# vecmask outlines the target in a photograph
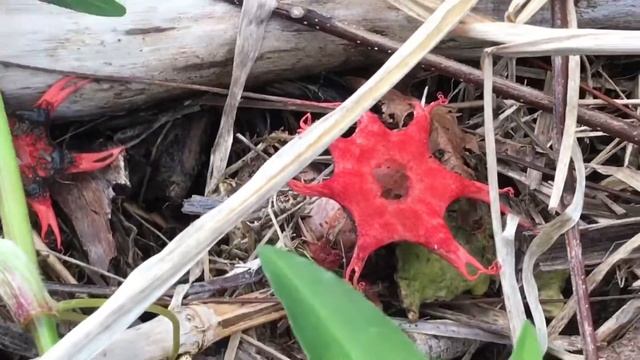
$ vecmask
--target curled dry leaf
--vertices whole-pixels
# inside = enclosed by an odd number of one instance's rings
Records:
[[[430,139],[430,147],[444,165],[451,170],[466,177],[474,177],[473,171],[466,166],[463,155],[466,150],[476,153],[480,153],[477,138],[470,134],[464,133],[458,126],[456,118],[458,114],[451,108],[444,106],[434,109],[432,115],[432,125]],[[402,127],[409,114],[413,113],[413,103],[417,100],[392,88],[380,101],[382,113],[380,118],[387,124],[393,124],[398,127]],[[346,77],[345,81],[353,88],[357,88],[366,81],[356,77]]]
[[[414,98],[404,95],[399,91],[391,88],[380,100],[382,114],[381,118],[385,124],[392,124],[399,127],[403,125],[407,116],[414,110],[411,102],[416,100]],[[356,89],[360,87],[366,80],[356,77],[345,77],[345,81],[351,87]]]
[[[599,165],[590,165],[602,174],[612,176],[625,183],[630,186],[637,191],[640,191],[640,171],[633,169],[625,167],[619,167]]]
[[[327,240],[331,242],[335,239],[336,241],[341,243],[344,248],[348,250],[354,247],[356,240],[356,233],[355,226],[352,220],[340,205],[336,201],[326,198],[319,198],[310,208],[309,217],[304,220],[304,224],[315,238],[316,241],[322,241]]]
[[[474,178],[474,173],[466,164],[463,156],[466,150],[468,150],[474,153],[479,153],[478,141],[476,137],[470,134],[464,133],[458,126],[456,118],[457,114],[451,108],[443,107],[438,107],[433,110],[432,115],[432,126],[430,140],[430,146],[435,156],[442,162],[444,166],[453,171],[468,178]]]

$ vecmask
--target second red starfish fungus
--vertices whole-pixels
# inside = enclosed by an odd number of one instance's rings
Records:
[[[291,180],[288,185],[295,191],[303,195],[329,197],[340,203],[352,216],[356,224],[358,237],[353,256],[345,272],[345,279],[360,288],[358,280],[368,256],[377,249],[393,242],[407,241],[419,244],[436,253],[450,263],[468,280],[474,280],[481,274],[496,275],[500,270],[497,262],[488,267],[483,266],[456,241],[444,220],[445,211],[452,202],[460,198],[470,198],[489,203],[488,186],[461,176],[445,168],[429,151],[429,137],[431,125],[430,115],[433,107],[447,103],[441,96],[440,100],[423,107],[419,102],[414,103],[413,120],[408,127],[398,130],[389,130],[374,113],[367,112],[359,119],[355,133],[350,138],[339,138],[328,147],[334,160],[334,172],[331,178],[319,184],[307,184]],[[505,188],[500,192],[513,195],[512,188]],[[508,207],[502,206],[504,212],[508,211]],[[468,265],[475,271],[471,272]]]
[[[91,153],[70,153],[52,143],[48,135],[48,127],[51,114],[63,103],[65,99],[91,80],[77,80],[72,77],[64,77],[53,85],[40,99],[31,111],[21,111],[10,119],[10,124],[17,156],[20,163],[20,169],[29,204],[38,217],[41,225],[41,236],[44,240],[50,227],[56,239],[57,246],[61,249],[61,236],[56,217],[52,207],[51,199],[47,186],[47,180],[57,175],[92,171],[105,167],[115,160],[124,148],[118,147],[101,152]]]

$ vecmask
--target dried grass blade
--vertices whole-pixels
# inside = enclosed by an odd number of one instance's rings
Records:
[[[525,35],[520,41],[506,44],[495,47],[494,53],[506,56],[532,57],[541,56],[588,55],[635,55],[640,53],[640,31],[604,30],[582,29],[547,29],[544,34],[539,33]],[[511,36],[516,35],[511,32]],[[539,27],[530,27],[544,29]],[[523,38],[528,40],[522,41]]]
[[[499,261],[503,266],[500,273],[500,277],[504,295],[507,314],[509,320],[511,340],[515,344],[521,327],[524,322],[524,307],[517,282],[515,270],[515,253],[514,236],[518,218],[512,215],[507,217],[507,227],[503,234],[502,227],[497,172],[497,158],[493,117],[493,58],[490,49],[482,54],[482,68],[484,76],[484,118],[485,140],[490,198],[490,208],[496,253]]]
[[[628,241],[596,267],[587,278],[588,291],[592,291],[600,282],[611,268],[619,261],[625,258],[640,246],[640,233]],[[565,305],[560,312],[549,325],[548,330],[550,337],[553,337],[559,334],[569,321],[571,319],[577,308],[577,301],[574,294],[565,304]]]
[[[521,296],[516,273],[515,244],[515,233],[520,218],[510,213],[507,217],[505,229],[496,242],[496,251],[497,259],[501,265],[500,279],[505,306],[505,308],[509,321],[512,344],[516,343],[517,336],[525,321],[525,313],[523,301]]]
[[[442,0],[388,0],[386,1],[395,6],[409,15],[421,21],[425,21],[441,4]],[[461,23],[490,22],[492,20],[484,16],[479,15],[469,11],[466,16],[461,21]]]
[[[502,226],[499,199],[499,194],[497,172],[497,158],[493,117],[493,56],[492,49],[486,49],[482,56],[481,62],[484,79],[484,87],[483,92],[485,142],[487,161],[488,175],[488,182],[490,193],[490,208],[494,238],[498,246],[498,238],[502,231]]]
[[[635,189],[635,190],[640,191],[640,171],[633,169],[625,167],[619,167],[599,165],[592,165],[590,166],[600,173],[606,175],[613,176],[620,180],[624,182]]]
[[[243,2],[240,18],[240,26],[237,36],[229,94],[224,105],[219,131],[211,151],[205,192],[205,196],[212,196],[221,179],[227,164],[233,140],[234,124],[237,110],[247,78],[260,52],[264,38],[265,29],[272,12],[277,5],[277,0],[256,0]]]
[[[459,25],[454,31],[454,35],[480,40],[489,41],[516,46],[531,42],[537,47],[545,46],[547,41],[561,44],[567,53],[561,55],[570,55],[576,52],[593,53],[598,54],[602,50],[599,45],[605,45],[609,44],[611,49],[617,49],[614,53],[634,53],[630,49],[637,43],[638,31],[626,30],[584,29],[570,29],[550,28],[532,25],[501,22],[488,22],[470,22]],[[596,41],[598,45],[590,43],[591,40]],[[634,43],[626,43],[629,41],[637,41]],[[575,46],[571,46],[575,40]],[[523,52],[522,48],[517,51]],[[606,50],[613,53],[613,50]]]
[[[428,18],[432,10],[426,5],[424,1],[416,0],[386,0],[390,3],[407,14],[423,22],[427,18]]]
[[[577,120],[578,102],[580,86],[580,56],[570,56],[569,60],[566,107],[563,134],[554,177],[554,184],[549,203],[549,209],[554,210],[558,207],[563,191],[569,169],[569,165],[571,157],[572,148],[576,140],[575,133],[577,126]]]
[[[146,261],[133,271],[127,279],[105,304],[70,332],[43,356],[40,360],[65,359],[84,359],[89,358],[105,347],[116,334],[124,330],[196,262],[201,254],[212,246],[239,221],[259,206],[325,149],[415,66],[464,16],[476,4],[477,0],[446,0],[434,13],[388,60],[375,74],[338,108],[315,123],[300,136],[291,141],[266,162],[248,182],[222,204],[205,214],[183,231],[159,253]]]
[[[511,22],[515,23],[520,24],[526,23],[529,19],[547,3],[547,0],[513,0],[510,4],[507,11],[505,15],[505,20]]]
[[[584,165],[581,151],[577,143],[574,142],[572,149],[572,157],[576,174],[576,187],[572,202],[563,213],[553,220],[542,227],[540,234],[532,241],[524,257],[522,268],[522,278],[523,286],[528,304],[534,319],[539,340],[544,349],[546,350],[548,342],[546,323],[544,313],[539,298],[537,285],[534,276],[534,266],[537,259],[541,255],[551,247],[557,238],[577,223],[581,214],[584,201],[585,181],[585,176]]]

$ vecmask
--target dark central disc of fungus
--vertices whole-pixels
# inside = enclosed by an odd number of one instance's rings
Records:
[[[385,161],[382,165],[373,169],[373,175],[377,183],[380,185],[381,189],[380,196],[385,199],[390,200],[400,200],[406,197],[409,190],[409,176],[407,175],[403,165],[391,159]]]

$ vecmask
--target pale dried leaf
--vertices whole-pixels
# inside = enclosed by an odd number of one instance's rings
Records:
[[[511,22],[519,24],[525,23],[541,9],[547,2],[547,0],[512,0],[505,15],[505,20]]]
[[[633,169],[625,167],[619,167],[599,165],[590,165],[595,169],[602,174],[606,175],[613,176],[623,182],[634,188],[635,190],[640,191],[640,171]]]
[[[517,47],[517,51],[526,51],[528,47],[535,46],[545,47],[548,41],[561,43],[568,55],[579,54],[571,51],[579,51],[593,55],[601,54],[600,51],[605,51],[605,55],[611,52],[621,51],[627,54],[632,49],[638,49],[638,31],[587,29],[568,29],[550,28],[523,24],[543,6],[546,0],[513,0],[506,16],[514,19],[512,13],[519,10],[524,5],[525,7],[515,20],[516,23],[494,21],[492,19],[471,13],[452,31],[453,35],[506,44]],[[387,0],[387,1],[414,18],[423,21],[427,18],[440,1],[436,0]],[[523,54],[519,56],[536,56]],[[536,40],[535,44],[527,43]]]
[[[497,171],[497,157],[493,116],[493,58],[490,53],[484,52],[481,61],[484,79],[484,118],[485,140],[487,163],[487,171],[493,234],[496,248],[496,253],[500,262],[505,261],[500,273],[501,285],[510,291],[503,291],[509,324],[512,343],[516,343],[519,332],[524,320],[524,308],[522,299],[519,291],[512,291],[518,288],[515,266],[515,250],[513,239],[518,218],[512,215],[508,216],[506,230],[503,234],[500,206]]]
[[[542,32],[530,34],[511,43],[492,48],[494,53],[505,56],[516,57],[555,56],[578,55],[637,55],[640,51],[640,31],[614,30],[572,29],[564,29],[557,33]]]
[[[584,165],[580,148],[575,142],[572,149],[572,157],[576,174],[576,187],[572,202],[563,213],[542,227],[540,233],[531,243],[525,254],[522,266],[522,282],[528,304],[535,322],[538,337],[543,349],[546,350],[548,342],[546,323],[544,312],[539,300],[538,288],[534,276],[534,266],[537,259],[552,246],[556,239],[577,223],[581,214],[584,201],[585,182]]]
[[[554,176],[554,183],[549,202],[549,209],[556,209],[559,205],[568,173],[573,143],[577,141],[576,136],[577,120],[578,102],[580,94],[580,65],[581,57],[573,55],[568,57],[568,71],[564,126],[562,138]],[[568,28],[577,28],[577,20],[574,7],[573,2],[567,2]]]
[[[387,0],[387,1],[406,13],[411,16],[421,21],[425,21],[441,4],[442,0]],[[492,20],[484,16],[470,12],[461,20],[461,23],[488,22]]]
[[[240,24],[237,36],[229,93],[224,106],[217,137],[211,150],[205,193],[206,197],[212,195],[221,179],[227,164],[233,140],[234,124],[237,110],[243,90],[251,69],[260,52],[267,24],[273,10],[277,5],[277,0],[260,0],[243,2],[240,18]]]
[[[600,342],[609,343],[616,338],[619,334],[627,329],[637,321],[640,314],[640,299],[631,299],[603,324],[597,329],[596,334],[597,341]]]
[[[554,177],[554,184],[549,202],[549,209],[554,210],[558,207],[564,188],[569,169],[569,165],[573,144],[576,143],[575,131],[577,126],[577,120],[578,102],[580,87],[580,56],[569,56],[569,64],[567,86],[567,95],[565,115],[563,134]]]
[[[497,241],[501,242],[500,246],[496,245],[496,253],[498,262],[501,264],[500,275],[500,281],[505,304],[505,308],[508,316],[511,334],[517,334],[524,324],[525,318],[525,313],[523,301],[520,292],[516,271],[515,246],[515,232],[520,218],[512,214],[508,214],[506,226],[504,231],[499,237]]]

